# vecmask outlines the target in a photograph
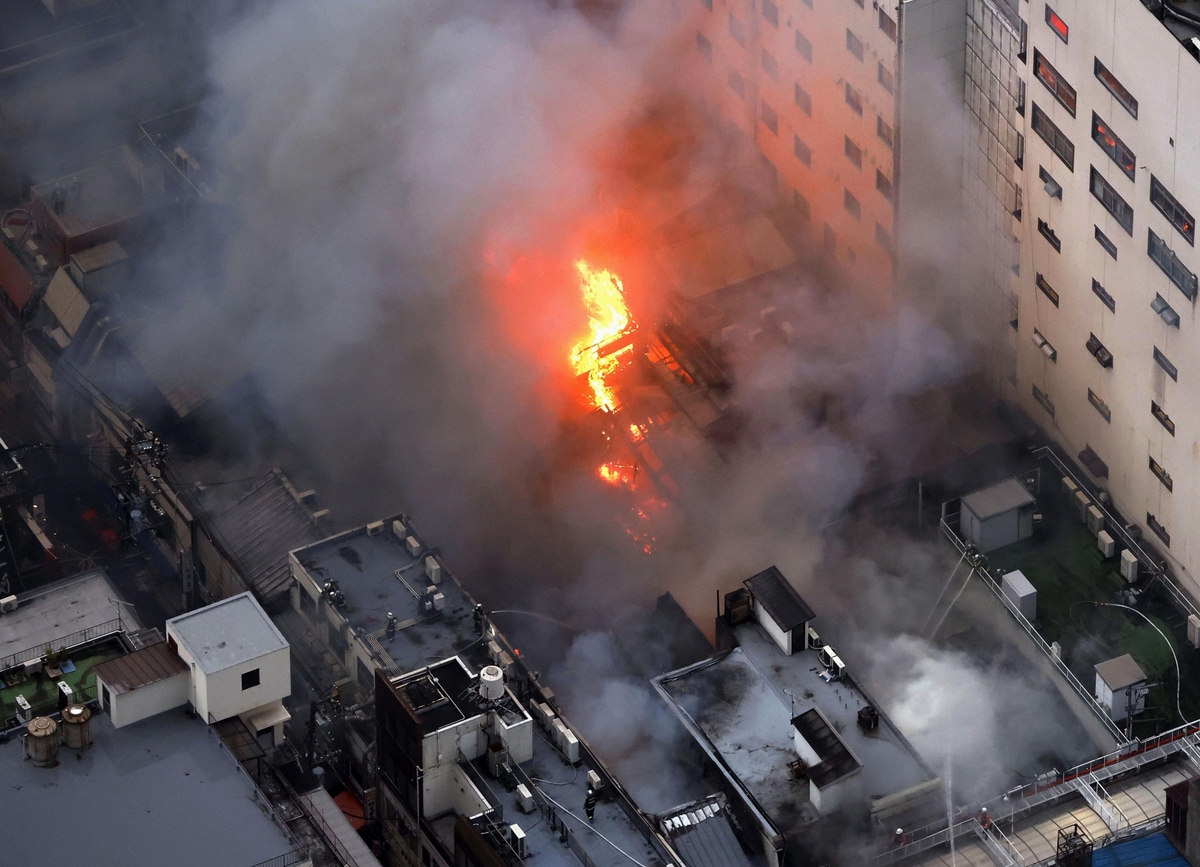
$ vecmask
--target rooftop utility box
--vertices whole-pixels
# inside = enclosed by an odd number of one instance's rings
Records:
[[[1095,699],[1106,711],[1114,722],[1120,722],[1126,719],[1131,709],[1134,715],[1144,710],[1147,678],[1143,671],[1130,654],[1126,654],[1096,665]]]
[[[1113,557],[1115,553],[1115,541],[1107,531],[1100,531],[1097,535],[1097,547],[1101,552],[1103,557],[1107,559]]]
[[[1002,581],[1002,588],[1004,595],[1021,614],[1028,620],[1032,622],[1036,616],[1037,600],[1037,591],[1020,570],[1015,570],[1004,575]]]
[[[1120,571],[1122,575],[1128,583],[1135,583],[1138,577],[1139,565],[1136,555],[1131,551],[1127,549],[1121,552],[1120,559]]]
[[[1062,479],[1062,491],[1067,497],[1073,501],[1074,496],[1079,490],[1078,486],[1069,476],[1064,476]]]
[[[1035,499],[1017,479],[1013,478],[966,495],[961,500],[960,523],[960,535],[983,554],[1027,538],[1032,535],[1033,515],[1036,508]]]
[[[1104,515],[1097,506],[1093,505],[1087,509],[1086,516],[1086,520],[1088,529],[1093,535],[1097,535],[1105,529],[1105,520]]]
[[[1091,500],[1084,491],[1077,491],[1074,496],[1074,505],[1078,515],[1080,523],[1086,523],[1088,510],[1091,506]]]
[[[807,633],[806,627],[815,615],[778,568],[773,566],[745,581],[744,585],[751,597],[754,617],[785,654],[790,655],[794,652],[806,649]]]
[[[187,704],[191,698],[191,682],[189,665],[164,641],[103,663],[93,669],[99,699],[104,712],[108,714],[113,725],[118,728]]]
[[[1193,614],[1188,616],[1187,625],[1187,640],[1194,647],[1200,647],[1200,616]]]

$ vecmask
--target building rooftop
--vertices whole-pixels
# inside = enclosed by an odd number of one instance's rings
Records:
[[[392,529],[392,523],[404,516],[394,516],[383,521],[381,531],[371,534],[361,527],[291,552],[297,561],[319,586],[334,580],[345,597],[345,605],[339,610],[355,631],[375,640],[386,668],[399,675],[468,651],[467,663],[477,666],[486,664],[486,652],[474,628],[473,613],[474,602],[451,575],[443,578],[437,588],[444,596],[444,609],[431,617],[422,616],[419,597],[428,583],[422,558],[431,550],[422,543],[416,558]],[[395,638],[389,642],[383,634],[388,612],[394,613],[399,622]]]
[[[204,674],[212,674],[288,647],[288,642],[249,592],[245,592],[171,619],[166,624],[169,632],[195,657]]]
[[[216,736],[203,723],[179,713],[165,713],[116,731],[105,714],[91,716],[92,747],[77,755],[62,745],[57,767],[43,769],[24,759],[21,738],[0,744],[0,770],[6,783],[0,790],[0,812],[5,818],[3,841],[5,864],[68,864],[80,859],[83,844],[88,858],[100,863],[140,867],[207,867],[212,864],[248,867],[289,852],[296,848],[255,798],[254,786]]]
[[[677,808],[662,817],[660,824],[669,840],[689,867],[750,867],[757,862],[746,854],[734,833],[727,805],[723,795],[716,795]]]
[[[1118,690],[1145,681],[1147,676],[1129,653],[1095,665],[1095,671],[1111,689]]]
[[[981,520],[1035,503],[1035,497],[1016,479],[1008,479],[997,484],[973,492],[962,497],[962,504]]]
[[[120,595],[103,570],[95,570],[18,595],[17,610],[0,616],[0,660],[27,650],[40,649],[52,643],[57,647],[71,636],[92,631],[98,638],[101,631],[117,631],[120,627],[131,632],[139,628],[131,606],[120,602]]]
[[[93,673],[102,679],[112,692],[118,695],[171,677],[190,670],[165,640],[142,649],[95,666]]]
[[[782,630],[789,631],[813,619],[815,614],[776,566],[772,566],[747,580],[744,584]]]
[[[802,650],[786,656],[754,620],[733,627],[737,648],[654,680],[660,693],[719,768],[747,793],[781,833],[794,832],[820,818],[808,801],[807,790],[788,768],[798,759],[793,742],[793,720],[806,719],[805,725],[823,715],[826,727],[832,726],[849,758],[831,747],[828,751],[829,772],[846,773],[842,760],[862,763],[864,797],[871,802],[909,789],[936,778],[908,743],[882,714],[877,729],[866,733],[857,724],[858,709],[874,704],[848,675],[840,681],[828,680],[817,650]]]
[[[1171,843],[1163,832],[1141,838],[1103,847],[1094,851],[1092,859],[1092,867],[1188,867],[1188,861]]]
[[[459,659],[455,657],[414,673],[397,685],[401,695],[424,725],[426,731],[434,731],[475,716],[485,711],[476,696],[471,693],[472,674]]]

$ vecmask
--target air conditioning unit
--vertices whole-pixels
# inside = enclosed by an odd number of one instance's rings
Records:
[[[1120,559],[1120,572],[1127,582],[1132,584],[1137,581],[1139,568],[1139,563],[1137,558],[1132,551],[1126,549],[1121,552]]]
[[[1088,529],[1093,535],[1097,535],[1105,529],[1105,519],[1104,514],[1094,505],[1088,508],[1086,514],[1086,521]]]
[[[17,708],[17,716],[20,723],[27,724],[31,721],[33,716],[31,706],[24,695],[17,695],[15,701]]]
[[[1075,495],[1079,490],[1078,486],[1069,476],[1063,476],[1061,484],[1062,491],[1069,499],[1073,499]]]
[[[401,520],[393,520],[392,525],[392,530],[394,534],[400,541],[404,542],[409,535],[407,529]]]
[[[809,624],[806,628],[806,637],[808,648],[813,649],[820,649],[823,645],[823,643],[815,629]]]
[[[25,662],[23,667],[26,675],[33,675],[42,670],[43,662],[41,658],[36,658]]]
[[[510,835],[513,848],[520,859],[525,859],[527,856],[526,833],[516,824],[510,825]]]
[[[1084,491],[1076,491],[1074,498],[1074,504],[1081,524],[1086,524],[1087,520],[1087,513],[1089,508],[1092,504],[1090,499]]]
[[[411,556],[415,557],[419,555],[421,548],[420,543],[414,536],[410,535],[405,538],[405,543],[408,551]]]
[[[375,536],[380,534],[383,530],[384,524],[382,520],[370,523],[366,525],[366,531],[368,536]]]
[[[1097,535],[1097,546],[1104,558],[1111,558],[1115,553],[1115,541],[1107,531],[1100,531]]]
[[[18,606],[18,601],[16,595],[10,595],[0,599],[0,613],[10,613],[16,610]]]
[[[1195,647],[1200,647],[1200,615],[1192,614],[1188,616],[1187,627],[1187,641]]]
[[[524,783],[519,783],[516,788],[518,809],[522,812],[527,814],[533,812],[534,808],[534,799],[532,793]]]
[[[424,566],[426,574],[430,582],[435,585],[439,584],[442,578],[442,568],[440,563],[437,558],[431,555],[425,559]]]

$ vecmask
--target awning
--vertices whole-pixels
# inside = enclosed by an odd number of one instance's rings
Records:
[[[249,717],[249,727],[253,733],[261,732],[278,724],[287,722],[291,717],[284,705],[280,704],[262,709]]]

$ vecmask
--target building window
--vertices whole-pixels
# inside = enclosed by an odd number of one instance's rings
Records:
[[[1028,23],[1023,19],[1021,19],[1020,26],[1018,52],[1018,59],[1023,63],[1027,62],[1028,29]]]
[[[1091,174],[1090,189],[1094,197],[1101,202],[1109,213],[1126,232],[1132,236],[1133,220],[1133,210],[1096,168],[1092,165]]]
[[[1092,127],[1092,138],[1100,147],[1121,169],[1132,181],[1135,177],[1136,163],[1136,158],[1131,150],[1111,129],[1097,114],[1093,112]]]
[[[857,60],[862,61],[864,57],[864,47],[862,42],[851,30],[846,29],[846,48]]]
[[[1033,397],[1052,418],[1055,414],[1054,405],[1046,392],[1044,392],[1035,385],[1032,388]]]
[[[1152,415],[1168,432],[1173,438],[1175,435],[1175,424],[1161,407],[1156,402],[1152,400]]]
[[[1070,141],[1037,104],[1033,102],[1032,111],[1032,127],[1051,149],[1069,169],[1073,172],[1074,158],[1074,146]]]
[[[1096,335],[1092,332],[1086,344],[1086,348],[1095,358],[1100,365],[1105,368],[1111,368],[1113,365],[1113,357],[1111,352],[1104,346]]]
[[[761,0],[762,5],[761,10],[763,18],[773,26],[778,27],[779,18],[778,9],[774,3],[769,0]]]
[[[897,39],[897,24],[891,17],[886,14],[882,7],[878,10],[878,17],[879,29],[883,31],[894,43]]]
[[[1149,459],[1149,467],[1152,472],[1159,480],[1168,491],[1173,491],[1173,481],[1169,473],[1158,463],[1151,457]]]
[[[1155,299],[1151,303],[1151,309],[1168,325],[1178,328],[1180,324],[1180,316],[1169,304],[1162,296],[1156,293]]]
[[[729,13],[728,24],[730,33],[733,39],[742,47],[746,48],[746,37],[744,24],[731,13]]]
[[[1014,161],[1015,165],[1019,168],[1023,168],[1025,149],[1025,140],[1023,134],[1017,132],[1017,152]]]
[[[762,124],[774,134],[778,134],[778,114],[769,106],[764,101],[761,105]]]
[[[862,151],[848,136],[844,138],[844,151],[846,156],[852,164],[861,169],[863,163],[862,156]]]
[[[764,50],[761,57],[761,65],[764,72],[773,80],[777,80],[778,76],[778,64],[774,57]]]
[[[855,113],[862,117],[863,111],[863,107],[860,94],[847,82],[845,85],[845,100]]]
[[[794,156],[807,166],[811,167],[812,154],[810,148],[801,140],[796,136],[794,136],[793,148]]]
[[[875,226],[875,240],[878,245],[885,250],[890,257],[894,257],[894,241],[891,233],[876,221]]]
[[[1160,524],[1153,514],[1147,512],[1147,525],[1169,549],[1170,545],[1170,535],[1164,526]]]
[[[1154,347],[1153,356],[1156,363],[1170,376],[1173,381],[1177,381],[1178,375],[1177,369],[1157,347]]]
[[[807,115],[812,116],[812,100],[810,95],[797,82],[794,86],[794,103]]]
[[[1069,29],[1063,19],[1054,12],[1048,4],[1045,6],[1045,18],[1046,22],[1060,39],[1064,44],[1068,42]]]
[[[1105,305],[1110,311],[1115,313],[1115,299],[1094,277],[1092,280],[1092,291]]]
[[[1152,203],[1184,238],[1190,245],[1194,246],[1194,220],[1190,214],[1167,190],[1156,176],[1152,175],[1151,182],[1150,199]]]
[[[1192,302],[1196,299],[1198,286],[1197,275],[1190,271],[1167,245],[1164,239],[1160,238],[1151,228],[1148,232],[1148,255],[1168,277],[1173,284]]]
[[[1090,446],[1085,443],[1085,449],[1079,453],[1078,457],[1080,461],[1088,470],[1091,474],[1100,478],[1108,478],[1109,474],[1109,467]]]
[[[728,77],[728,82],[729,86],[741,99],[745,100],[745,82],[742,76],[736,70],[731,70]]]
[[[1039,178],[1042,182],[1045,190],[1050,197],[1062,199],[1062,187],[1043,166],[1039,166]]]
[[[1107,68],[1095,57],[1094,62],[1094,74],[1118,102],[1136,119],[1138,115],[1138,102]]]
[[[857,220],[861,220],[861,206],[859,202],[848,189],[844,189],[844,208]]]
[[[1040,52],[1035,48],[1034,69],[1034,75],[1050,92],[1069,113],[1073,118],[1076,114],[1076,90],[1066,82]]]
[[[1115,260],[1117,259],[1117,247],[1098,226],[1094,226],[1094,235],[1095,239],[1110,256]]]
[[[701,2],[709,11],[713,11],[713,0],[701,0]]]
[[[1035,282],[1039,290],[1053,303],[1055,307],[1059,307],[1059,294],[1051,287],[1042,274],[1037,273]]]
[[[885,122],[881,116],[877,116],[877,136],[890,148],[894,148],[894,134],[891,126]]]
[[[861,7],[859,8],[865,8],[865,0],[854,0],[855,3]]]
[[[812,9],[813,7],[813,0],[802,0],[802,1],[808,8]]]
[[[258,668],[245,672],[241,676],[241,687],[243,691],[260,685],[260,669]]]
[[[1101,399],[1090,387],[1088,390],[1088,399],[1091,404],[1104,419],[1107,423],[1111,423],[1111,412],[1106,402]]]
[[[813,59],[812,44],[796,29],[794,36],[794,41],[795,49],[805,61],[811,63]]]
[[[826,251],[832,253],[836,251],[836,236],[834,231],[828,223],[823,224],[823,246]]]
[[[778,171],[776,167],[765,154],[760,153],[760,157],[762,162],[763,167],[770,179],[770,184],[773,189],[778,183]]]
[[[894,74],[883,65],[882,62],[878,62],[877,80],[889,94],[894,93],[895,83]]]
[[[1057,252],[1061,252],[1061,241],[1045,221],[1039,218],[1037,222],[1039,232],[1050,244]]]
[[[811,211],[809,201],[797,190],[793,190],[793,205],[803,221],[808,222],[811,218]]]
[[[1026,110],[1026,82],[1022,79],[1018,81],[1018,87],[1017,104],[1016,109],[1018,114],[1024,118]]]
[[[699,31],[696,32],[696,42],[697,48],[707,61],[711,63],[713,48],[712,43]]]
[[[889,201],[893,201],[893,184],[878,168],[876,171],[876,189]]]

